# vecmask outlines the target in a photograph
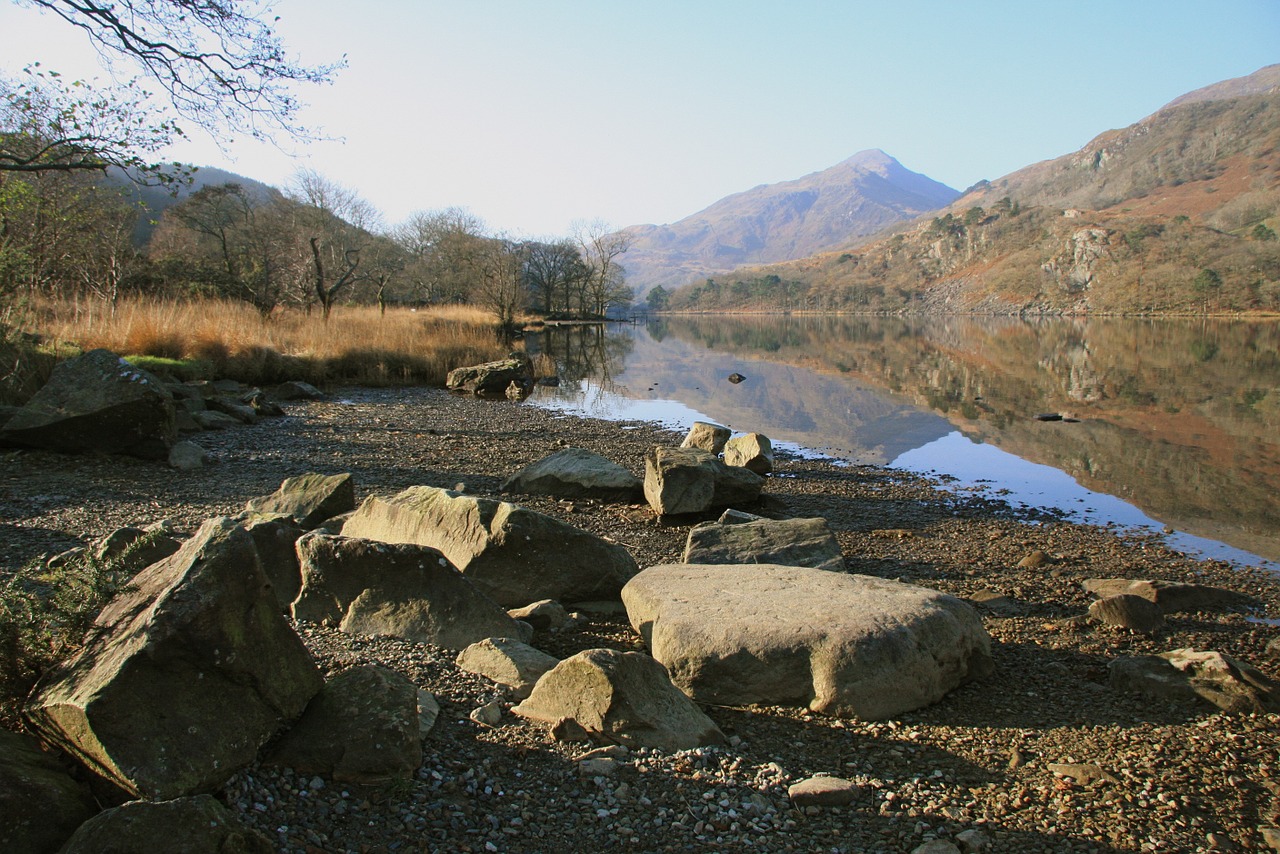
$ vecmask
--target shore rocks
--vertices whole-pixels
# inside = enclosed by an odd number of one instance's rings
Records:
[[[229,519],[210,519],[176,554],[142,571],[127,590],[104,607],[79,654],[46,673],[33,691],[25,712],[33,729],[130,793],[153,800],[171,798],[211,789],[254,758],[259,747],[288,722],[296,718],[324,682],[304,645],[280,614],[249,534]]]
[[[844,571],[844,558],[840,547],[825,519],[820,518],[779,520],[762,519],[728,524],[713,522],[696,525],[690,530],[682,560],[685,564],[771,564],[811,567],[834,571]]]
[[[494,682],[512,689],[515,696],[520,700],[528,697],[539,678],[560,663],[558,659],[522,642],[509,638],[494,637],[473,643],[461,652],[456,659],[457,666],[464,671],[480,675]]]
[[[38,854],[57,852],[80,824],[98,811],[95,801],[86,787],[76,782],[55,756],[42,750],[36,740],[28,736],[0,730],[0,851]]]
[[[97,349],[56,365],[47,383],[3,426],[3,439],[17,445],[69,453],[97,452],[128,455],[151,459],[166,459],[176,439],[175,415],[172,395],[156,377],[128,363],[109,350]]]
[[[1110,663],[1110,685],[1116,690],[1140,693],[1155,698],[1178,702],[1207,703],[1229,713],[1280,713],[1280,686],[1255,667],[1217,652],[1181,649],[1152,656],[1125,656]]]
[[[526,391],[532,387],[533,381],[529,363],[523,358],[509,358],[472,366],[462,367],[451,370],[446,377],[446,387],[451,390],[468,392],[479,395],[505,395],[510,385],[514,383],[522,390]]]
[[[363,635],[387,635],[458,650],[482,639],[495,636],[519,637],[520,629],[502,608],[457,571],[437,549],[409,543],[390,543],[351,537],[312,533],[298,540],[297,549],[301,564],[302,588],[291,609],[295,619],[332,624],[349,633]]]
[[[1157,631],[1165,625],[1164,617],[1160,608],[1153,602],[1140,596],[1129,594],[1117,594],[1092,602],[1089,608],[1089,617],[1098,622],[1147,634]]]
[[[134,801],[104,811],[83,823],[61,850],[60,854],[118,854],[122,852],[151,852],[180,851],[184,854],[270,854],[276,849],[267,839],[242,825],[230,811],[210,795],[203,794],[158,802]]]
[[[623,584],[639,570],[627,549],[557,520],[513,504],[425,486],[411,487],[391,498],[369,497],[343,526],[343,534],[394,543],[414,543],[436,548],[475,585],[504,607],[520,607],[540,599],[567,601],[617,598]]]
[[[554,726],[570,720],[596,740],[621,744],[631,748],[645,747],[668,751],[681,750],[726,742],[723,733],[690,699],[673,686],[661,664],[643,653],[591,648],[561,662],[539,679],[528,699],[512,709],[517,715]]]
[[[1186,612],[1234,610],[1252,605],[1250,597],[1237,592],[1207,585],[1159,580],[1101,579],[1092,578],[1081,583],[1085,590],[1103,598],[1121,594],[1139,596],[1157,605],[1164,614]]]
[[[727,466],[711,452],[694,448],[676,448],[655,447],[646,455],[645,498],[657,515],[677,515],[703,512],[707,510],[754,503],[758,500],[764,483],[764,478],[744,468]]]
[[[278,742],[266,760],[270,764],[289,767],[300,773],[329,775],[335,781],[362,784],[379,784],[414,774],[422,760],[418,689],[412,681],[394,670],[380,666],[360,666],[343,671],[330,679],[322,690],[311,702],[299,720]]]
[[[703,450],[716,455],[720,454],[732,434],[729,428],[715,423],[700,421],[695,421],[679,447],[684,448],[690,448]]]
[[[637,575],[622,591],[631,625],[642,635],[655,658],[666,666],[674,683],[698,702],[732,705],[752,704],[805,705],[817,712],[871,719],[884,719],[936,702],[955,686],[990,671],[990,640],[973,608],[955,597],[899,582],[808,568],[765,565],[679,565],[654,566]]]
[[[759,475],[772,473],[774,462],[773,450],[771,440],[763,434],[752,432],[728,440],[724,446],[724,460],[727,465],[743,467]]]
[[[519,471],[501,486],[503,492],[545,495],[575,499],[595,499],[603,501],[634,502],[641,500],[643,495],[643,482],[625,468],[598,454],[579,448],[565,448]]]
[[[266,514],[277,513],[291,516],[304,528],[313,528],[334,516],[352,511],[356,508],[353,479],[349,473],[330,475],[308,473],[303,475],[287,478],[274,494],[252,499],[246,503],[246,511]]]

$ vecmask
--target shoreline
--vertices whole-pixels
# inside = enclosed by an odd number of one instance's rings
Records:
[[[503,692],[453,666],[453,652],[386,638],[361,638],[302,623],[297,628],[329,674],[355,663],[384,663],[435,694],[443,708],[416,778],[388,791],[360,791],[330,782],[318,789],[290,772],[254,767],[235,775],[220,793],[231,809],[286,851],[373,851],[406,849],[537,851],[607,845],[627,850],[901,851],[977,828],[991,839],[987,851],[1078,851],[1207,850],[1226,839],[1247,850],[1267,850],[1258,829],[1280,822],[1280,763],[1276,715],[1233,715],[1121,695],[1108,688],[1106,665],[1115,655],[1212,648],[1278,675],[1265,649],[1280,632],[1241,613],[1177,614],[1154,637],[1075,622],[1093,598],[1079,586],[1086,577],[1162,579],[1220,585],[1258,598],[1264,619],[1280,619],[1280,581],[1268,572],[1180,556],[1158,541],[1013,508],[991,497],[952,494],[923,475],[784,455],[765,488],[765,515],[826,517],[841,544],[849,571],[908,581],[975,601],[993,642],[994,675],[960,687],[938,703],[887,723],[836,719],[778,707],[706,709],[737,745],[670,755],[634,751],[614,778],[579,778],[574,761],[584,748],[552,742],[543,729],[506,713],[495,728],[474,724],[468,713]],[[121,526],[170,519],[187,531],[209,516],[238,512],[248,499],[272,492],[284,478],[309,471],[353,473],[358,499],[427,483],[510,500],[626,545],[642,567],[679,560],[689,523],[657,524],[647,507],[499,495],[500,483],[516,470],[570,444],[596,451],[642,476],[644,452],[655,443],[678,444],[680,435],[649,423],[603,421],[509,401],[464,399],[436,389],[341,389],[328,400],[287,405],[288,417],[195,437],[219,462],[195,472],[178,472],[155,462],[28,452],[7,454],[0,465],[0,526],[7,542],[4,570]],[[589,614],[576,629],[534,640],[557,658],[594,646],[641,649],[623,614]],[[862,787],[854,805],[812,813],[791,809],[785,785],[822,773],[844,776]],[[1115,781],[1080,784],[1050,770],[1053,763],[1098,763]],[[1039,569],[1016,566],[1035,549],[1052,559]]]

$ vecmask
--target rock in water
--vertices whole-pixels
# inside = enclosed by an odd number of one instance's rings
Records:
[[[302,589],[291,610],[295,619],[334,624],[347,633],[363,635],[387,635],[458,650],[487,637],[520,637],[518,623],[452,566],[440,552],[432,547],[311,533],[299,540],[297,545],[302,571]]]
[[[655,447],[646,456],[645,497],[651,508],[657,515],[677,515],[703,512],[712,509],[752,503],[758,501],[765,479],[744,468],[727,466],[711,452],[694,448],[673,448]]]
[[[422,750],[420,732],[418,688],[408,678],[397,672],[381,666],[362,666],[346,670],[334,676],[311,702],[298,722],[278,741],[267,760],[271,764],[288,767],[299,773],[330,775],[334,781],[364,784],[377,784],[411,776],[421,764]]]
[[[511,710],[518,715],[553,726],[569,719],[595,739],[622,744],[632,748],[645,747],[671,751],[724,743],[724,734],[692,701],[673,686],[662,666],[646,654],[593,648],[577,654],[561,662],[539,679],[528,699]]]
[[[677,564],[648,568],[629,582],[622,593],[631,623],[642,636],[656,659],[667,667],[673,682],[696,701],[730,705],[752,704],[805,705],[817,712],[871,719],[887,718],[936,702],[953,688],[990,670],[990,641],[975,610],[965,602],[936,591],[892,581],[809,568],[762,565],[709,566]]]
[[[131,365],[109,350],[96,349],[57,365],[43,388],[4,425],[6,439],[14,444],[68,453],[96,452],[125,454],[150,459],[166,459],[176,439],[175,413],[172,395],[156,377]]]
[[[602,456],[581,448],[565,448],[519,471],[503,484],[502,491],[527,494],[548,495],[563,498],[629,502],[642,500],[643,482],[623,467]]]
[[[43,675],[24,711],[33,729],[127,791],[147,799],[165,799],[213,789],[255,758],[258,748],[288,722],[296,718],[324,681],[302,642],[282,616],[249,534],[229,519],[210,519],[176,554],[147,568],[101,612],[80,653]]]
[[[330,517],[355,510],[356,505],[352,476],[348,473],[325,476],[317,473],[310,473],[285,479],[274,494],[248,500],[245,511],[269,514],[277,513],[291,516],[304,528],[314,528]]]
[[[271,854],[274,848],[269,841],[254,831],[244,827],[230,811],[209,794],[154,803],[135,801],[104,811],[82,824],[59,854],[119,854],[123,852],[182,852],[186,854]]]
[[[634,559],[625,548],[551,518],[513,504],[425,486],[411,487],[391,498],[369,497],[343,526],[343,534],[394,543],[413,543],[436,548],[475,585],[504,607],[520,607],[537,600],[582,601],[597,599],[616,599],[623,584],[639,570]]]

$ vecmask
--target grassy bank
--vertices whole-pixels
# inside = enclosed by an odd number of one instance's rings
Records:
[[[442,385],[449,369],[501,357],[508,349],[495,337],[491,319],[477,308],[449,306],[417,310],[394,308],[381,315],[374,307],[337,307],[327,323],[318,315],[286,310],[265,318],[247,304],[227,301],[138,298],[122,300],[113,308],[102,301],[40,300],[9,308],[0,322],[6,331],[0,349],[0,402],[17,403],[29,397],[42,383],[57,358],[99,346],[138,360],[141,365],[185,379],[218,377],[261,385],[299,378],[314,384],[343,383],[376,386],[411,384]]]

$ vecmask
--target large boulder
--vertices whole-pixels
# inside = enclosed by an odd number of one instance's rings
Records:
[[[639,570],[634,559],[625,548],[551,518],[513,504],[426,486],[411,487],[391,498],[368,497],[344,525],[342,534],[394,543],[413,543],[436,548],[483,592],[506,607],[519,607],[540,599],[575,601],[616,598],[623,584]]]
[[[386,635],[458,650],[490,636],[520,637],[520,628],[507,612],[467,579],[437,549],[410,543],[394,543],[311,532],[296,543],[302,571],[302,589],[291,607],[295,619],[332,624],[349,633],[363,635]]]
[[[528,697],[539,678],[559,663],[558,659],[522,642],[509,638],[489,638],[472,644],[460,652],[455,662],[461,670],[479,675],[510,689],[519,700]]]
[[[708,510],[753,503],[758,501],[765,479],[745,468],[727,466],[711,452],[694,448],[676,448],[655,447],[646,456],[646,471],[644,483],[644,497],[657,515],[677,515],[703,512]]]
[[[1212,612],[1245,608],[1256,603],[1251,597],[1228,589],[1193,583],[1158,580],[1142,580],[1093,578],[1082,581],[1082,586],[1088,591],[1102,598],[1118,595],[1130,595],[1139,596],[1157,605],[1164,614],[1184,612]]]
[[[59,854],[122,854],[126,852],[182,852],[186,854],[270,854],[276,849],[267,839],[245,826],[224,806],[210,795],[204,794],[159,802],[134,801],[104,811],[85,822],[67,842]]]
[[[732,433],[728,427],[710,422],[695,421],[683,441],[680,447],[704,450],[713,454],[719,454],[724,448]]]
[[[58,851],[80,824],[97,812],[97,807],[87,787],[75,781],[57,758],[41,749],[37,741],[28,736],[0,730],[0,850],[8,852],[30,852],[36,854]]]
[[[286,612],[301,590],[301,571],[295,543],[306,531],[292,516],[285,514],[262,514],[245,512],[236,518],[251,535],[263,569],[269,581],[281,611]]]
[[[520,716],[553,726],[573,722],[595,740],[622,744],[632,748],[647,747],[671,752],[725,742],[724,734],[690,699],[674,687],[662,665],[645,654],[592,648],[565,659],[539,679],[529,697],[511,710]]]
[[[520,388],[526,390],[532,387],[533,383],[531,368],[527,360],[515,357],[476,365],[457,368],[450,371],[446,379],[447,389],[470,392],[479,395],[489,394],[496,395],[504,395],[509,386],[514,383]]]
[[[46,384],[4,426],[5,440],[17,445],[69,453],[96,452],[125,454],[150,459],[166,459],[177,435],[173,399],[167,388],[153,375],[130,364],[108,350],[96,349],[57,365]]]
[[[275,745],[266,760],[269,764],[288,767],[299,773],[328,775],[335,781],[363,784],[377,784],[411,777],[422,762],[419,710],[419,691],[415,684],[402,674],[381,666],[362,666],[345,670],[329,680],[322,691],[313,699],[300,719]]]
[[[762,434],[753,432],[730,439],[724,446],[724,460],[727,465],[744,467],[760,475],[765,475],[772,472],[774,464],[774,456],[771,440]]]
[[[674,683],[698,702],[732,705],[752,704],[805,705],[817,712],[871,719],[889,718],[937,701],[953,688],[990,670],[990,640],[973,608],[959,599],[928,589],[882,579],[807,568],[770,565],[677,565],[652,566],[631,580],[621,594],[633,627],[641,634],[655,658],[666,666]]]
[[[627,502],[640,501],[643,495],[643,482],[625,468],[598,454],[579,448],[565,448],[524,468],[506,481],[501,488],[505,492],[546,495],[564,498]]]
[[[352,511],[356,508],[353,479],[350,473],[331,475],[310,473],[287,478],[273,494],[252,499],[247,502],[246,511],[265,514],[284,514],[292,517],[304,528],[314,528],[331,517]]]
[[[258,748],[301,712],[324,681],[306,649],[280,612],[250,535],[230,519],[211,519],[174,555],[149,567],[101,611],[79,654],[45,674],[33,691],[25,711],[30,725],[39,733],[130,793],[149,799],[165,799],[213,789],[255,758]]]
[[[1280,713],[1280,686],[1259,669],[1214,651],[1180,649],[1156,655],[1128,656],[1115,659],[1109,666],[1111,687],[1119,691],[1137,693],[1158,699],[1209,705],[1230,713]]]
[[[834,571],[844,571],[844,559],[840,546],[824,518],[777,520],[764,519],[730,524],[711,522],[695,525],[689,532],[682,562],[688,564],[770,564],[811,567]]]

